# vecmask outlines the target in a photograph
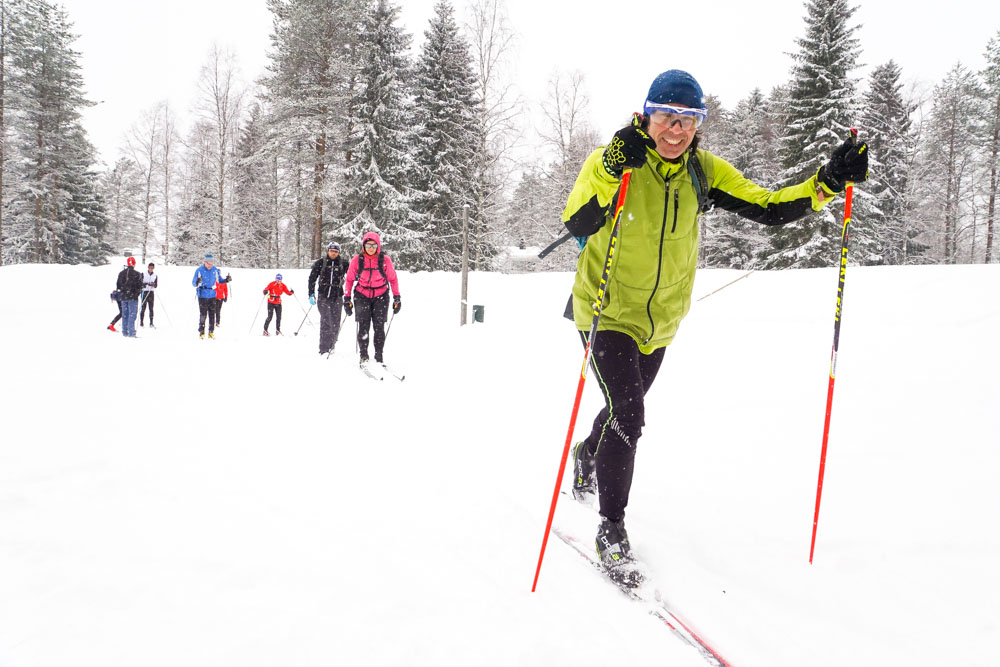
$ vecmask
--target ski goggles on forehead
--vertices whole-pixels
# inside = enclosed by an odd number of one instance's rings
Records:
[[[651,102],[647,100],[644,106],[644,112],[652,123],[670,127],[677,123],[685,130],[689,130],[694,127],[699,127],[708,115],[708,108],[691,108]]]

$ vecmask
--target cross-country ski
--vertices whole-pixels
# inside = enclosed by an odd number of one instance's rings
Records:
[[[1000,4],[957,0],[929,12],[865,0],[672,4],[505,0],[180,0],[146,13],[122,1],[0,0],[0,572],[0,667],[410,667],[884,667],[1000,666],[1000,543],[995,534],[1000,448]]]

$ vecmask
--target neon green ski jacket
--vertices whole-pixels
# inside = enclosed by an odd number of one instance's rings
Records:
[[[697,194],[687,164],[690,150],[683,155],[683,162],[672,163],[661,158],[653,149],[647,149],[647,163],[633,171],[622,214],[620,229],[598,330],[618,331],[632,336],[644,355],[671,343],[681,322],[689,310],[698,253],[698,207]],[[574,236],[590,236],[579,257],[572,298],[574,321],[580,331],[590,331],[612,230],[613,202],[620,184],[602,168],[603,146],[586,158],[562,215],[563,222]],[[815,175],[801,183],[771,192],[744,177],[733,165],[705,150],[695,149],[709,185],[709,195],[716,206],[767,225],[785,224],[822,208],[833,199],[834,193],[818,183]],[[827,196],[820,203],[816,187],[822,187]]]

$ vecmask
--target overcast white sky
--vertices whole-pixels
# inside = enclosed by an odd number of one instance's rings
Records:
[[[581,70],[587,78],[591,119],[600,133],[610,135],[632,111],[640,108],[651,80],[663,69],[688,69],[709,93],[716,94],[730,107],[759,85],[764,91],[788,79],[795,39],[804,35],[804,1],[788,0],[634,3],[611,0],[507,0],[509,18],[520,36],[515,79],[525,100],[536,105],[545,96],[547,80],[555,70]],[[105,162],[114,160],[124,132],[144,111],[165,98],[174,108],[182,127],[186,127],[199,72],[213,41],[234,51],[248,82],[263,73],[272,19],[262,0],[62,0],[80,36],[75,45],[80,52],[89,98],[100,103],[85,113],[85,127]],[[871,0],[860,3],[854,22],[861,25],[862,62],[868,65],[861,73],[892,58],[903,68],[904,80],[935,85],[958,60],[974,71],[982,67],[986,44],[1000,29],[1000,3],[987,0],[953,0],[924,7],[896,0]],[[407,0],[401,4],[403,25],[414,37],[414,50],[421,43],[435,0]],[[465,0],[454,0],[459,21],[466,19]]]

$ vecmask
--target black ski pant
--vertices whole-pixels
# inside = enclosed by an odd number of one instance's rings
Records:
[[[636,446],[644,425],[644,398],[657,374],[664,356],[665,348],[660,348],[647,355],[641,353],[635,340],[626,334],[614,331],[598,331],[590,359],[594,374],[605,401],[605,406],[594,420],[591,433],[584,441],[588,452],[596,456],[596,475],[601,515],[613,521],[622,520],[627,505],[633,476]],[[582,341],[586,344],[586,333],[580,331]]]
[[[121,320],[123,315],[122,310],[121,301],[117,301],[118,315],[114,317],[109,326],[113,326]]]
[[[144,318],[147,306],[149,307],[150,323],[153,327],[154,309],[154,292],[150,291],[143,292],[143,299],[140,312],[140,324],[144,324]]]
[[[338,292],[332,297],[317,296],[317,309],[319,310],[321,323],[320,330],[319,353],[326,353],[333,350],[339,337],[342,312],[342,303]]]
[[[387,318],[389,302],[389,290],[374,298],[367,297],[354,290],[354,310],[358,328],[357,342],[361,357],[368,358],[369,334],[369,328],[373,329],[374,336],[375,361],[383,362],[383,352],[385,340],[385,332],[384,328]]]
[[[204,335],[205,331],[206,316],[208,321],[208,333],[214,333],[216,312],[215,303],[218,300],[213,297],[205,298],[198,297],[200,318],[199,321],[199,333]]]
[[[280,333],[281,316],[282,310],[282,305],[268,302],[268,314],[264,324],[264,331],[266,332],[273,317],[276,317],[276,332]]]
[[[223,300],[217,298],[215,306],[216,310],[216,326],[219,326],[221,323],[221,311],[223,303]]]

